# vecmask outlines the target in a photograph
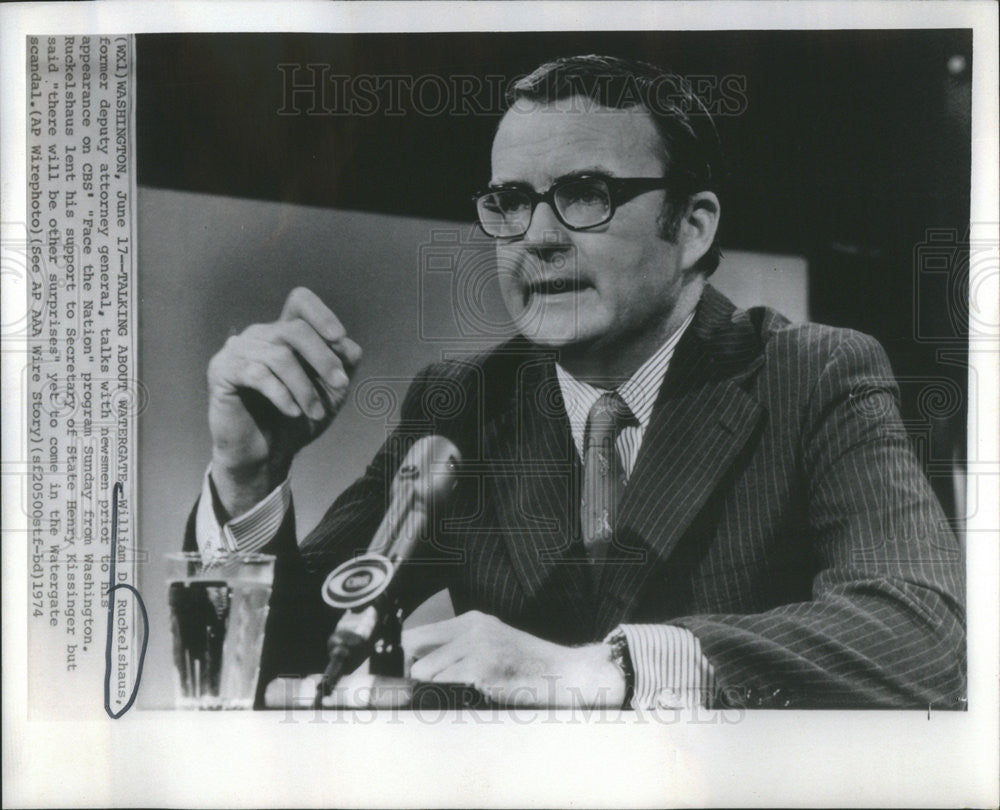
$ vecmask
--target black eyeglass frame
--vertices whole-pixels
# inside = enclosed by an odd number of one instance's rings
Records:
[[[539,202],[546,202],[560,222],[572,231],[585,231],[605,224],[613,218],[618,206],[629,201],[640,194],[651,190],[666,189],[666,177],[631,177],[625,178],[593,173],[585,173],[557,179],[545,192],[539,192],[527,184],[517,183],[509,183],[485,188],[471,195],[471,199],[476,207],[477,222],[481,230],[488,236],[495,239],[517,239],[524,235],[530,227],[533,216]],[[601,221],[584,226],[577,226],[567,223],[555,202],[555,195],[560,188],[569,184],[587,180],[601,180],[608,189],[609,206],[608,215]],[[497,236],[490,234],[483,225],[479,212],[478,203],[483,196],[508,190],[521,192],[526,195],[531,202],[531,209],[524,231],[518,234]]]

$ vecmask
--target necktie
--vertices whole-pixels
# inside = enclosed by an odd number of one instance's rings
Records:
[[[608,392],[599,398],[589,412],[584,437],[584,477],[581,504],[581,527],[584,546],[591,563],[601,562],[611,542],[619,505],[625,484],[625,473],[615,446],[616,439],[622,428],[635,419],[629,408],[617,392]]]

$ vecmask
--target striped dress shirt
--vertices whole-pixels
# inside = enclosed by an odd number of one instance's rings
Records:
[[[685,628],[656,624],[622,624],[609,634],[606,641],[619,634],[625,635],[635,676],[633,706],[637,708],[679,708],[705,703],[714,688],[714,670],[702,652],[697,637]],[[207,557],[227,552],[252,552],[263,548],[277,532],[291,503],[290,483],[287,478],[254,508],[234,519],[222,522],[222,510],[211,480],[210,471],[206,471],[196,519],[196,538],[201,553]],[[633,469],[659,392],[675,349],[694,317],[693,311],[668,339],[618,390],[636,418],[636,423],[623,428],[615,442],[627,480]],[[576,449],[582,458],[587,414],[604,391],[573,377],[557,363],[556,370]]]

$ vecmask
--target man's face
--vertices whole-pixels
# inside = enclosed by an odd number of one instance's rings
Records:
[[[546,202],[537,205],[528,231],[522,237],[497,240],[498,278],[505,303],[519,330],[534,342],[545,346],[607,351],[665,337],[665,325],[676,301],[682,277],[681,249],[660,237],[664,192],[656,190],[643,193],[618,206],[610,222],[578,232],[563,225]],[[519,101],[502,119],[492,149],[492,183],[524,183],[543,193],[558,179],[583,171],[619,177],[659,177],[664,173],[659,136],[649,115],[641,109],[606,109],[580,97],[548,105]]]

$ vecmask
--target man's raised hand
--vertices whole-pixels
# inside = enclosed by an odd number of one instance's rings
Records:
[[[213,444],[212,477],[223,504],[232,517],[248,510],[286,477],[294,455],[327,427],[344,402],[351,377],[362,355],[360,346],[348,337],[338,317],[310,290],[299,287],[289,293],[277,322],[251,325],[240,334],[230,337],[208,365],[209,423]]]

